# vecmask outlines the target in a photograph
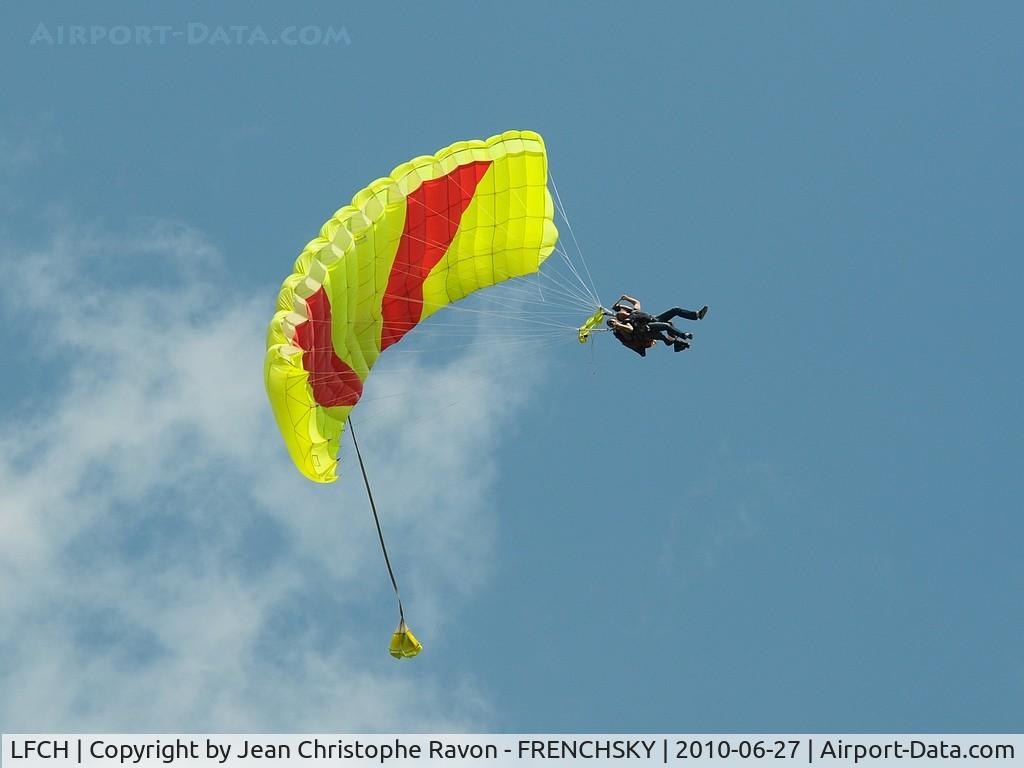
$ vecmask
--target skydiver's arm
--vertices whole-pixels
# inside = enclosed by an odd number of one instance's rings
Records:
[[[639,303],[634,299],[624,294],[613,304],[612,309],[614,311],[627,311],[627,312],[635,310],[639,308]],[[629,302],[629,305],[624,304],[623,302]]]
[[[615,319],[611,319],[608,324],[612,329],[616,329],[628,333],[633,333],[633,326],[628,323],[623,323]]]

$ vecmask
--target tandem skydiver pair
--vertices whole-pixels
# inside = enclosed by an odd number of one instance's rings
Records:
[[[654,316],[642,311],[640,301],[624,293],[612,306],[607,324],[621,344],[642,356],[659,341],[679,352],[688,349],[694,334],[677,329],[671,321],[677,317],[693,321],[701,320],[706,316],[709,309],[707,305],[696,311],[674,307]]]

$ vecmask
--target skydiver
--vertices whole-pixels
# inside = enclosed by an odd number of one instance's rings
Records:
[[[679,307],[674,307],[657,315],[652,315],[642,311],[640,302],[635,298],[624,294],[612,305],[613,317],[606,323],[619,341],[642,356],[646,356],[646,349],[653,347],[660,340],[678,352],[689,348],[694,334],[682,331],[673,325],[672,319],[678,317],[694,321],[704,319],[709,309],[706,304],[697,312]]]
[[[629,312],[620,307],[607,322],[607,326],[612,330],[613,334],[623,345],[639,354],[644,358],[648,349],[656,346],[657,340],[642,331],[629,322]]]

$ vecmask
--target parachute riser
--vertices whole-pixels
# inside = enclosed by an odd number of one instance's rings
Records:
[[[400,617],[400,622],[392,638],[390,652],[395,658],[412,657],[418,654],[422,647],[408,628],[406,624],[403,606],[398,585],[386,546],[379,517],[359,447],[351,417],[348,421],[348,426],[353,442],[368,498],[371,507],[382,552],[398,605]]]

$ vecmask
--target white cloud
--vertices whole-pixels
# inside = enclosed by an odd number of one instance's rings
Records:
[[[323,488],[307,482],[292,468],[273,424],[262,388],[262,343],[272,295],[242,296],[213,248],[192,230],[156,223],[131,233],[96,232],[64,223],[46,245],[29,250],[7,244],[0,259],[4,273],[20,275],[2,298],[19,343],[12,355],[32,388],[12,392],[0,435],[0,722],[3,730],[460,730],[486,723],[489,704],[469,679],[443,680],[430,674],[430,642],[442,643],[455,606],[485,581],[495,518],[489,493],[495,475],[494,448],[535,374],[504,347],[475,347],[443,367],[427,367],[416,354],[393,354],[392,370],[373,374],[360,435],[414,627],[429,646],[420,660],[398,664],[384,654],[391,627],[377,625],[388,582],[352,455],[341,482]],[[516,387],[504,384],[515,371]]]

